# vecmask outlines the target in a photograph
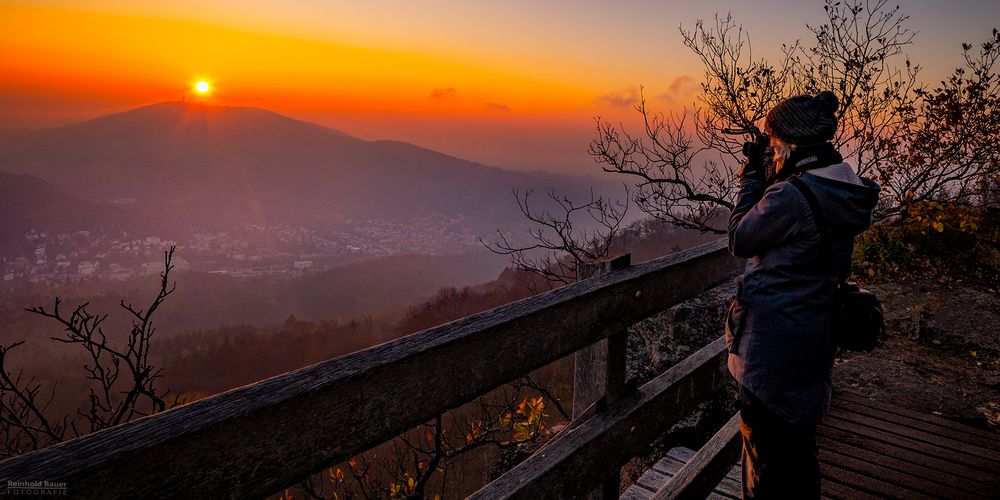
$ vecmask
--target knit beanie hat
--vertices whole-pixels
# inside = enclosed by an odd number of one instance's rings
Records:
[[[815,96],[805,95],[800,95],[788,98],[777,104],[766,116],[765,122],[768,130],[774,135],[785,142],[792,144],[811,144],[829,141],[833,139],[837,126],[837,119],[835,113],[839,106],[839,100],[832,91],[823,91]]]

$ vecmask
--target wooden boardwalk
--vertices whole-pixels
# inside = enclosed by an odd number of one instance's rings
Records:
[[[834,398],[832,410],[818,429],[823,494],[824,498],[898,498],[915,499],[938,498],[1000,498],[1000,434],[973,428],[941,418],[871,401],[850,393],[837,393]],[[630,500],[649,500],[695,453],[685,448],[673,448],[621,496]],[[740,465],[736,463],[708,497],[715,499],[740,499]]]

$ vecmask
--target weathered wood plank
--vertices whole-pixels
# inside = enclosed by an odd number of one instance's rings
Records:
[[[660,459],[653,467],[655,469],[662,469],[671,471],[671,475],[682,467],[690,457],[694,455],[694,451],[681,447],[675,447],[668,451],[668,454]],[[727,479],[735,481],[738,483],[741,481],[741,464],[737,462],[726,475]],[[683,459],[680,452],[685,452],[686,456]]]
[[[601,340],[576,352],[574,359],[573,402],[572,415],[575,420],[587,408],[605,395],[608,348],[607,338]]]
[[[827,448],[820,450],[819,457],[820,463],[833,465],[845,470],[849,470],[867,477],[879,480],[903,488],[907,488],[938,497],[954,499],[961,498],[989,498],[929,480],[922,477],[893,469]]]
[[[888,455],[828,438],[824,435],[818,435],[817,440],[820,449],[821,459],[824,453],[834,452],[870,463],[892,471],[883,474],[888,477],[901,473],[906,476],[915,476],[928,481],[958,489],[968,493],[964,495],[950,495],[954,498],[974,494],[987,497],[995,493],[996,489],[985,484],[959,476],[943,470],[909,462],[905,458],[898,455]]]
[[[653,493],[653,492],[645,488],[643,488],[634,484],[631,486],[621,495],[620,500],[648,500]]]
[[[330,360],[16,458],[0,462],[0,484],[10,480],[66,481],[73,498],[220,497],[240,498],[268,495],[324,467],[388,440],[403,431],[639,321],[738,275],[743,263],[729,254],[724,239],[552,291],[343,357]],[[690,380],[711,383],[715,377],[699,374]],[[674,390],[661,399],[681,398]],[[680,384],[691,391],[698,387]]]
[[[653,490],[653,495],[657,489],[658,490],[660,486],[669,480],[670,475],[651,470],[647,470],[636,482],[637,485],[642,488],[648,490]]]
[[[694,455],[694,451],[680,447],[675,447],[668,451],[667,455],[660,459],[647,474],[651,471],[657,475],[643,476],[642,485],[638,482],[629,488],[621,498],[648,500],[655,493],[649,490],[650,485],[658,487],[663,484],[667,478],[671,477]],[[742,497],[741,484],[741,464],[736,463],[717,486],[708,498],[727,498],[738,499]],[[876,498],[872,495],[831,481],[822,477],[821,482],[821,499],[847,499],[852,500],[870,498]],[[663,479],[658,482],[654,479]]]
[[[667,483],[661,487],[652,498],[656,500],[681,499],[698,499],[707,496],[733,467],[739,456],[742,446],[740,431],[740,417],[738,412],[707,442],[703,445]]]
[[[658,489],[668,482],[672,478],[672,474],[668,473],[662,473],[654,469],[651,469],[646,471],[629,490],[641,488],[642,491],[648,491],[652,489]],[[713,491],[705,495],[702,499],[713,500],[731,500],[738,499],[739,497],[724,494],[717,491]],[[652,498],[653,492],[650,492],[646,498]]]
[[[604,397],[608,405],[625,396],[627,340],[628,330],[626,329],[620,332],[613,334],[604,340],[607,346],[606,384],[607,391]],[[621,470],[617,469],[603,483],[601,489],[601,497],[606,500],[618,500],[621,489]]]
[[[996,470],[1000,470],[1000,451],[990,449],[954,439],[948,436],[930,433],[926,431],[898,424],[895,420],[885,420],[849,411],[839,407],[835,407],[830,410],[829,416],[849,422],[875,428],[898,435],[944,448],[985,458],[994,461]]]
[[[969,466],[992,475],[996,475],[999,469],[997,463],[989,459],[914,439],[882,430],[878,428],[859,424],[831,416],[827,416],[821,423],[820,426],[836,428],[896,446],[965,466]]]
[[[882,498],[891,498],[925,500],[930,500],[936,497],[911,489],[898,486],[826,463],[820,462],[821,475],[839,483],[849,485],[853,489],[861,490]]]
[[[573,498],[591,490],[612,472],[645,447],[655,437],[690,411],[711,392],[720,388],[727,377],[723,369],[726,352],[724,338],[719,338],[627,396],[595,414],[592,418],[575,429],[573,433],[542,452],[535,454],[474,494],[471,498],[484,499],[521,498]]]
[[[579,419],[589,406],[603,398],[605,403],[610,403],[622,396],[624,392],[626,372],[627,327],[621,331],[614,334],[576,352],[574,359],[573,410],[573,420]],[[627,268],[631,261],[630,253],[614,259],[579,265],[577,269],[577,279],[581,280],[591,278],[598,275]],[[620,471],[615,471],[604,482],[602,486],[584,497],[590,500],[609,500],[618,498],[620,489]]]
[[[855,489],[843,484],[833,481],[831,481],[827,478],[821,478],[821,495],[825,496],[829,496],[836,499],[851,500],[862,500],[877,499],[881,500],[882,498],[867,492]]]
[[[742,495],[742,468],[739,461],[735,461],[735,463],[726,475],[720,481],[716,490],[722,493],[728,495],[738,498]],[[687,448],[680,447],[676,447],[669,450],[665,458],[671,458],[680,462],[682,467],[696,452]]]
[[[627,333],[627,328],[578,351],[574,357],[573,418],[577,417],[588,407],[599,399],[608,395],[616,396],[621,394],[625,381],[625,351],[620,349],[620,333]],[[619,258],[580,265],[577,269],[577,277],[580,281],[604,274],[629,268],[630,262],[630,254],[625,254]],[[609,343],[610,339],[616,339],[615,343]]]
[[[818,429],[818,439],[824,438],[866,449],[910,463],[937,470],[965,481],[981,483],[989,488],[1000,488],[1000,476],[984,474],[979,470],[964,464],[957,463],[930,455],[924,452],[912,450],[884,441],[821,424]]]
[[[938,417],[926,415],[919,419],[908,415],[887,411],[883,409],[860,404],[838,397],[833,399],[833,408],[867,416],[921,430],[933,434],[946,437],[1000,452],[1000,434],[994,435],[981,430],[950,422]]]
[[[739,463],[736,463],[715,487],[714,492],[721,495],[738,499],[742,496],[741,479],[741,467]],[[654,466],[654,470],[663,470],[663,466],[666,465],[671,477],[685,465],[688,459],[694,456],[694,451],[687,448],[680,447],[676,447],[669,450],[667,454]]]

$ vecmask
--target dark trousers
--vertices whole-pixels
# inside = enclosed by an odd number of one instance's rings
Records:
[[[795,425],[786,422],[763,406],[753,395],[744,390],[741,395],[743,405],[741,409],[740,428],[743,440],[742,464],[743,476],[743,499],[820,499],[820,477],[816,436],[816,425]]]

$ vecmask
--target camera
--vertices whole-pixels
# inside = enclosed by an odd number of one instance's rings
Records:
[[[766,151],[769,147],[770,143],[770,139],[767,133],[756,132],[752,135],[756,136],[754,141],[748,141],[744,143],[742,151],[744,156],[748,158],[765,156]]]

